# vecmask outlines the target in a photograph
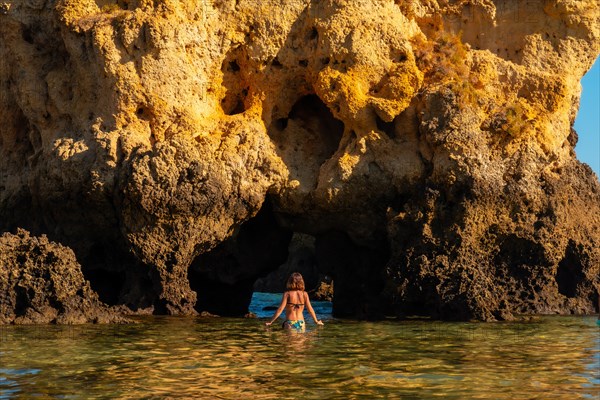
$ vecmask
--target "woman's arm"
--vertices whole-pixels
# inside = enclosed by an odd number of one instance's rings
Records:
[[[281,304],[272,318],[270,322],[266,322],[265,325],[270,326],[281,314],[285,308],[285,307],[287,303],[288,292],[285,292],[282,298]]]
[[[304,292],[304,295],[305,303],[310,314],[317,325],[323,325],[323,322],[320,320],[318,320],[313,308],[310,302],[309,297],[307,292]]]

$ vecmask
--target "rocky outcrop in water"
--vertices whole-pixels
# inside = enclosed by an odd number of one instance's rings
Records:
[[[285,263],[290,242],[296,233],[313,236],[317,270],[335,279],[334,313],[341,316],[375,318],[385,315],[419,314],[451,319],[504,319],[516,313],[592,313],[600,266],[600,190],[596,175],[577,161],[573,149],[578,137],[572,128],[581,89],[579,81],[600,52],[600,11],[596,1],[419,0],[401,1],[341,0],[280,2],[219,0],[213,2],[63,0],[3,3],[0,14],[0,228],[8,231],[23,227],[73,248],[93,289],[105,303],[125,305],[133,311],[191,315],[204,311],[236,316],[246,310],[254,281]]]
[[[84,277],[72,251],[58,244],[51,242],[45,237],[32,237],[27,231],[19,230],[16,235],[5,233],[0,237],[0,324],[12,323],[17,324],[36,324],[43,323],[74,324],[92,322],[123,322],[127,321],[118,312],[107,307],[98,300],[97,294],[93,292]]]

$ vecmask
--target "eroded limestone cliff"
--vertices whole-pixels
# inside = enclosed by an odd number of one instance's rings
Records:
[[[577,161],[573,149],[578,137],[572,128],[578,105],[581,79],[600,52],[600,7],[596,0],[513,1],[505,0],[323,0],[317,1],[33,0],[0,3],[0,228],[5,231],[23,227],[73,248],[86,278],[104,302],[157,313],[192,314],[201,311],[243,315],[255,280],[285,262],[294,232],[313,236],[316,267],[335,280],[334,313],[341,316],[364,317],[417,314],[453,319],[505,319],[516,313],[584,313],[594,311],[600,261],[600,184],[590,169]]]

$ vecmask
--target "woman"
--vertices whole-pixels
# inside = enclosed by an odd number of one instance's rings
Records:
[[[283,328],[289,331],[305,332],[305,323],[303,313],[305,304],[309,312],[317,325],[323,325],[322,321],[318,319],[312,307],[307,293],[305,287],[302,275],[299,273],[292,273],[288,279],[286,286],[287,291],[284,294],[280,305],[270,322],[265,322],[266,326],[270,326],[280,315],[285,308],[286,319],[283,323]]]

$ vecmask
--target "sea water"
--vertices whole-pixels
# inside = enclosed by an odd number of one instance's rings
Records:
[[[324,327],[314,326],[307,314],[308,330],[303,334],[290,334],[280,330],[280,325],[267,328],[263,325],[278,304],[281,295],[254,294],[251,309],[260,319],[145,317],[130,325],[33,326],[0,326],[0,399],[54,398],[59,399],[128,399],[151,398],[230,399],[433,399],[600,399],[600,330],[594,317],[535,317],[527,322],[483,323],[450,323],[419,320],[372,322],[362,322],[332,319],[330,303],[314,303],[316,312],[326,322]]]

